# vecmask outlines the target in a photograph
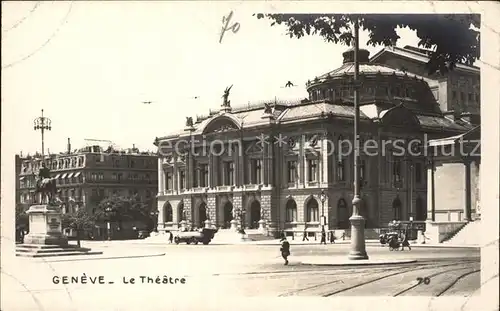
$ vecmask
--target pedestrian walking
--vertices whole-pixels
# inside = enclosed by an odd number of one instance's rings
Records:
[[[344,242],[345,238],[345,232],[343,232],[341,236],[341,237]]]
[[[402,240],[401,251],[403,251],[405,246],[411,251],[411,249],[408,239],[407,234],[403,234]]]
[[[330,242],[333,244],[335,244],[335,240],[336,238],[333,231],[330,231]]]
[[[326,246],[326,232],[323,230],[322,229],[321,235],[321,239],[320,244],[325,244]]]
[[[304,229],[303,234],[303,240],[301,241],[309,241],[307,235],[307,231],[308,230]]]
[[[288,265],[288,256],[290,256],[290,245],[286,238],[287,237],[283,237],[280,242],[281,242],[281,246],[280,248],[281,254],[283,258],[285,261],[284,265]]]
[[[169,243],[172,244],[173,242],[173,234],[170,230],[169,232]]]

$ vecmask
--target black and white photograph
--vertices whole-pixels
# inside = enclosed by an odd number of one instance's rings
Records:
[[[394,1],[7,1],[2,3],[1,310],[306,310],[498,310],[498,256],[499,168],[500,5],[494,2]]]

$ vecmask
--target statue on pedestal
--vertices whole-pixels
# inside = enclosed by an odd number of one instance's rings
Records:
[[[54,202],[56,196],[57,190],[56,180],[50,176],[50,169],[46,167],[45,163],[42,161],[42,167],[40,168],[36,182],[36,193],[41,193],[41,198],[40,203],[43,204],[45,200],[49,205]]]

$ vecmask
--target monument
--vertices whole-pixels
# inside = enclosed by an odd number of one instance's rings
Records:
[[[54,202],[57,190],[56,180],[50,177],[50,171],[43,162],[39,172],[36,183],[36,192],[39,196],[39,200],[40,204],[32,205],[26,213],[29,215],[29,234],[25,236],[24,241],[25,244],[51,245],[66,246],[69,244],[67,238],[62,232],[62,227],[61,216],[62,212],[60,206]]]
[[[73,245],[69,245],[67,237],[63,234],[61,217],[62,213],[61,206],[55,201],[57,190],[56,180],[50,177],[50,171],[43,162],[36,181],[36,192],[39,204],[32,205],[27,212],[29,219],[29,232],[24,238],[23,244],[17,246],[16,251],[16,256],[39,257],[75,255],[79,255],[102,254],[102,252],[91,252],[91,249],[78,247]]]

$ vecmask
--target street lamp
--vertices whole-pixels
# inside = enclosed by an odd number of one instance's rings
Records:
[[[322,232],[324,232],[325,231],[326,219],[324,211],[324,204],[326,200],[326,195],[323,189],[320,194],[320,198],[322,205],[322,214],[321,218]]]
[[[107,240],[110,241],[111,239],[111,215],[113,211],[113,210],[110,204],[109,203],[105,209],[105,212],[107,216]]]
[[[33,124],[34,122],[34,130],[40,130],[41,132],[41,137],[42,147],[41,151],[42,157],[42,161],[44,158],[44,135],[45,131],[50,131],[51,129],[51,120],[43,115],[44,110],[42,108],[41,112],[41,116],[34,119]]]
[[[358,58],[359,50],[359,21],[356,17],[354,24],[354,96],[354,107],[355,111],[354,122],[354,138],[355,142],[354,147],[354,196],[352,201],[353,209],[352,215],[349,219],[351,223],[351,249],[348,256],[349,259],[354,260],[368,259],[365,242],[364,231],[365,218],[359,213],[362,202],[360,194],[359,157],[359,133],[358,135],[360,118],[359,95],[359,62]]]
[[[241,208],[239,212],[240,222],[240,227],[243,234],[244,232],[244,220],[246,213],[246,209],[245,211],[242,207],[242,210]]]
[[[150,212],[150,214],[152,217],[154,224],[153,231],[156,232],[157,232],[157,228],[158,220],[157,218],[159,213],[158,210],[154,210]]]

